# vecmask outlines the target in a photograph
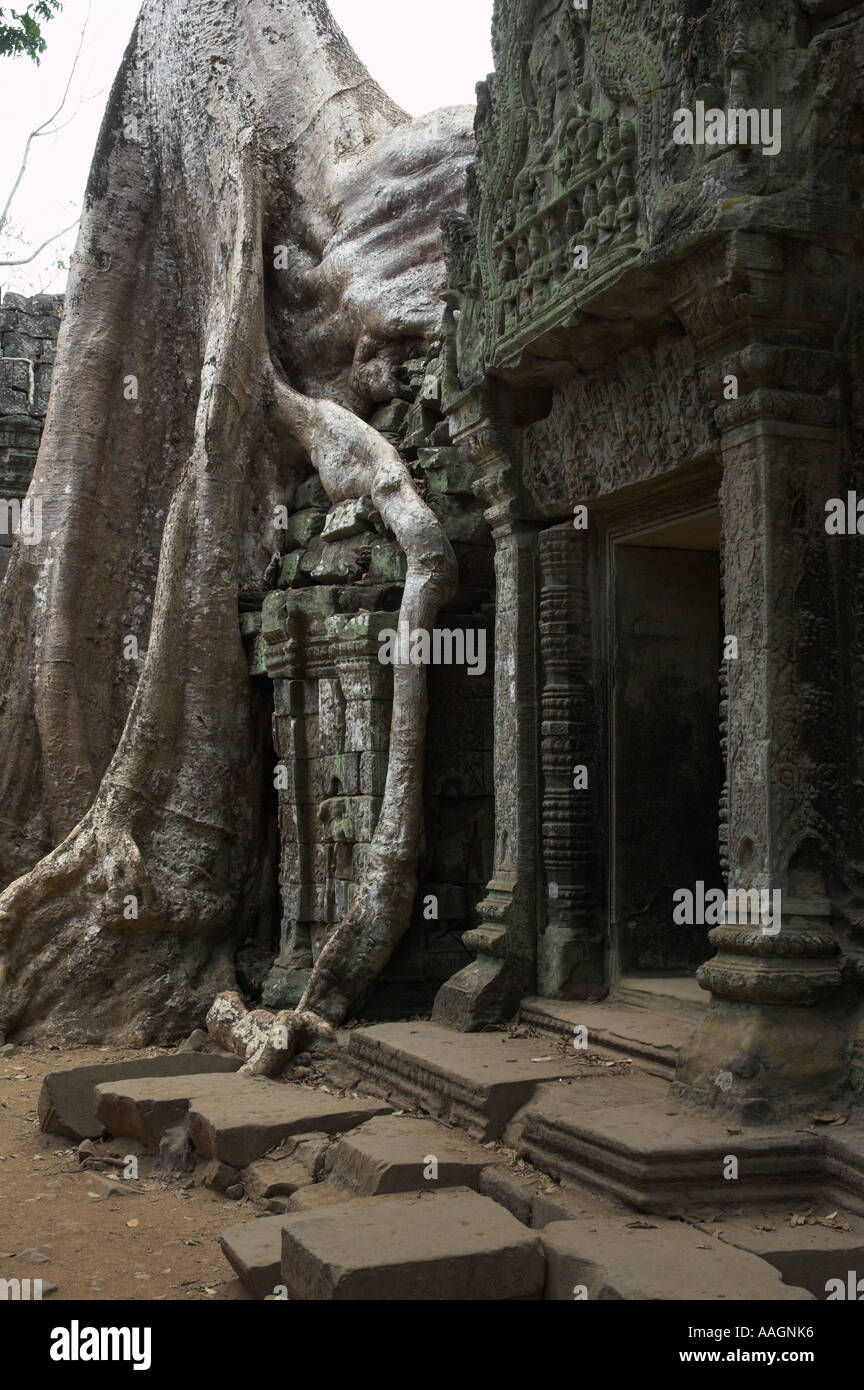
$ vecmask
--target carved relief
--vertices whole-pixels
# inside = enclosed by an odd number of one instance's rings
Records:
[[[550,415],[527,429],[524,441],[524,475],[526,485],[539,509],[556,514],[592,497],[610,493],[627,484],[657,476],[685,462],[713,452],[718,438],[711,401],[697,367],[693,344],[669,335],[648,348],[635,348],[599,373],[573,379],[557,390]]]

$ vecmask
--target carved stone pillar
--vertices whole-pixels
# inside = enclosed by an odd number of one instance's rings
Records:
[[[541,704],[542,812],[542,856],[545,880],[545,927],[538,940],[538,992],[546,998],[584,998],[597,991],[605,980],[604,935],[598,916],[597,790],[600,773],[596,751],[588,537],[568,523],[541,532],[539,539],[541,583],[539,622],[543,677]],[[576,766],[586,767],[588,785],[577,790],[574,775]]]
[[[840,829],[842,769],[842,692],[836,688],[839,543],[825,531],[825,502],[837,494],[843,447],[836,418],[844,365],[831,351],[844,306],[831,300],[837,271],[806,246],[752,233],[736,233],[718,254],[717,262],[681,271],[676,309],[700,346],[714,399],[724,467],[720,498],[724,544],[724,623],[731,659],[726,660],[725,732],[727,768],[722,839],[728,842],[728,890],[780,890],[783,912],[778,921],[725,921],[709,934],[718,954],[699,969],[698,980],[713,996],[706,1019],[682,1052],[678,1074],[679,1092],[756,1121],[824,1102],[845,1081],[848,1006],[840,992],[841,969],[828,892]]]
[[[513,1016],[522,997],[535,989],[537,900],[537,664],[536,637],[537,597],[537,528],[521,519],[518,489],[505,439],[487,423],[474,421],[462,432],[457,427],[455,441],[479,471],[475,492],[484,501],[496,548],[496,604],[494,725],[495,856],[493,877],[479,908],[482,924],[463,935],[463,942],[478,958],[451,978],[437,994],[434,1011],[435,1020],[467,1032]]]

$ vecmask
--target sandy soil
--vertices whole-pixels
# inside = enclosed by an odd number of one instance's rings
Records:
[[[26,1047],[0,1059],[0,1278],[39,1279],[57,1286],[51,1300],[207,1300],[247,1298],[217,1244],[221,1229],[258,1214],[248,1201],[232,1202],[204,1187],[184,1187],[188,1174],[167,1180],[152,1176],[154,1160],[127,1140],[105,1143],[103,1151],[138,1156],[139,1180],[118,1183],[123,1195],[110,1195],[102,1190],[105,1175],[81,1169],[72,1140],[40,1132],[36,1111],[41,1081],[46,1072],[80,1065],[160,1055],[159,1050],[127,1052],[109,1048],[41,1049]]]

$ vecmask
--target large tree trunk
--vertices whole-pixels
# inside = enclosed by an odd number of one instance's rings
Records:
[[[43,544],[16,547],[2,587],[0,678],[0,874],[10,885],[0,898],[0,1030],[22,1038],[46,1035],[145,1043],[170,1037],[202,1017],[215,992],[233,986],[233,948],[276,891],[267,844],[263,712],[247,675],[237,616],[237,588],[257,585],[273,547],[272,515],[312,463],[333,500],[370,494],[409,557],[402,617],[428,627],[455,580],[452,551],[394,450],[361,419],[373,402],[397,393],[393,370],[437,331],[443,282],[439,216],[462,201],[464,168],[471,155],[470,111],[459,109],[411,122],[370,79],[319,0],[147,0],[113,91],[95,156],[61,331],[53,392],[30,496],[43,502]],[[396,668],[390,766],[382,812],[355,910],[336,930],[311,980],[302,1010],[336,1023],[377,975],[409,921],[419,849],[425,673]],[[128,635],[141,644],[140,662],[126,660]]]

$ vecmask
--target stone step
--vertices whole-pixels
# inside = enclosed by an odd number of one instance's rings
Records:
[[[791,1226],[786,1210],[762,1222],[763,1226],[771,1225],[776,1218],[776,1230],[757,1229],[744,1218],[724,1219],[718,1238],[722,1242],[757,1256],[777,1269],[786,1284],[805,1288],[819,1300],[827,1300],[829,1280],[840,1280],[848,1300],[850,1282],[857,1288],[857,1279],[864,1279],[864,1231],[843,1231],[817,1224]],[[829,1210],[826,1204],[816,1208],[824,1214]]]
[[[169,1077],[146,1077],[104,1082],[95,1087],[94,1096],[97,1117],[111,1136],[133,1138],[155,1152],[164,1133],[185,1122],[191,1101],[215,1091],[222,1095],[227,1088],[246,1095],[250,1086],[263,1083],[233,1074],[205,1076],[181,1074]]]
[[[851,1123],[839,1127],[828,1126],[822,1131],[824,1184],[823,1193],[831,1205],[841,1205],[858,1214],[864,1214],[864,1127],[859,1113],[852,1113]]]
[[[477,1188],[481,1172],[495,1160],[495,1155],[460,1133],[430,1121],[408,1116],[389,1115],[377,1118],[355,1129],[341,1139],[329,1156],[328,1167],[331,1180],[353,1195],[366,1196],[437,1190],[448,1187]]]
[[[667,1018],[677,1017],[690,1024],[691,1029],[703,1021],[710,999],[710,994],[701,988],[693,973],[683,976],[648,976],[644,975],[622,976],[612,991],[612,1003],[630,1005],[656,1012]]]
[[[651,1229],[631,1227],[619,1221],[561,1221],[545,1226],[540,1234],[547,1261],[546,1299],[556,1301],[592,1300],[745,1301],[812,1301],[813,1295],[804,1288],[787,1286],[778,1270],[763,1259],[710,1237],[680,1222],[663,1222]]]
[[[566,1038],[571,1044],[577,1027],[583,1026],[587,1029],[589,1047],[593,1050],[630,1058],[642,1069],[668,1080],[673,1080],[678,1052],[692,1034],[694,1022],[676,1013],[666,1014],[623,1002],[607,1001],[593,1004],[580,1001],[560,1001],[531,998],[523,1001],[519,1020],[549,1037]]]
[[[188,1120],[191,1141],[202,1158],[215,1158],[237,1169],[244,1168],[291,1135],[315,1131],[339,1133],[390,1109],[380,1101],[346,1099],[296,1085],[231,1074],[148,1078],[102,1083],[95,1088],[97,1117],[111,1135],[134,1138],[155,1152],[164,1133]]]
[[[297,1085],[270,1082],[256,1085],[245,1093],[209,1093],[192,1101],[189,1108],[190,1139],[198,1153],[206,1157],[214,1157],[237,1168],[244,1168],[291,1135],[318,1131],[329,1134],[340,1134],[376,1116],[388,1113],[391,1107],[381,1101],[332,1095]]]
[[[553,1177],[573,1185],[587,1184],[641,1211],[685,1213],[695,1206],[813,1200],[822,1180],[822,1140],[818,1135],[800,1131],[749,1128],[733,1133],[722,1120],[680,1111],[664,1082],[637,1073],[630,1077],[598,1077],[594,1083],[546,1086],[515,1120],[508,1138],[523,1159]],[[738,1178],[724,1177],[730,1157],[738,1161]]]
[[[432,1022],[400,1022],[380,1025],[352,1032],[346,1061],[361,1074],[363,1090],[392,1101],[401,1108],[419,1108],[464,1130],[472,1137],[482,1141],[499,1138],[511,1117],[529,1100],[540,1083],[567,1076],[571,1060],[559,1055],[538,1060],[538,1039],[511,1039],[503,1032],[460,1034]]]
[[[542,1241],[495,1202],[463,1187],[436,1192],[364,1198],[315,1212],[285,1217],[282,1229],[282,1280],[290,1299],[304,1301],[517,1301],[541,1299],[545,1280]]]
[[[105,1136],[105,1128],[96,1116],[94,1090],[101,1083],[144,1078],[171,1077],[236,1072],[242,1064],[242,1058],[225,1054],[185,1053],[169,1054],[123,1062],[107,1062],[47,1074],[43,1080],[38,1103],[38,1113],[41,1130],[61,1134],[76,1140],[97,1139]]]

